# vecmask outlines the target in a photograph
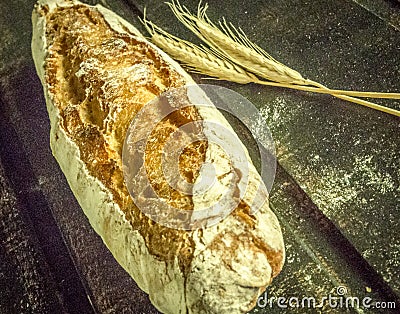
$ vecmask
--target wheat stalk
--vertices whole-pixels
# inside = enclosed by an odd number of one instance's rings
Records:
[[[222,31],[206,16],[207,4],[203,8],[200,1],[198,8],[197,16],[192,15],[187,8],[181,6],[178,0],[167,3],[178,19],[189,29],[210,47],[198,46],[174,36],[168,33],[144,18],[143,22],[150,34],[153,42],[173,57],[181,62],[192,71],[210,76],[217,79],[231,81],[243,84],[252,83],[281,87],[326,94],[391,114],[400,116],[400,111],[357,98],[354,97],[387,98],[400,99],[400,93],[386,93],[333,90],[317,82],[303,78],[301,74],[277,61],[259,46],[251,42],[241,29],[236,29],[232,24],[228,25],[225,20],[219,23]]]
[[[223,58],[218,57],[212,53],[205,47],[200,47],[192,43],[179,38],[170,34],[151,22],[144,18],[143,22],[147,30],[151,36],[151,40],[165,52],[182,63],[188,68],[197,73],[206,74],[220,80],[228,80],[242,84],[253,82],[258,79],[254,75],[245,71],[240,67],[233,63]]]
[[[189,11],[181,6],[178,2],[173,2],[168,4],[176,16],[184,25],[194,33],[215,51],[251,72],[259,76],[270,80],[279,82],[304,85],[306,80],[297,72],[281,64],[272,58],[269,58],[264,55],[257,53],[252,49],[230,38],[209,20],[206,14],[207,6],[202,7],[199,5],[197,17],[191,15]]]

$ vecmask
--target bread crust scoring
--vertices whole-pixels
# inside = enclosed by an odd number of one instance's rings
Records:
[[[35,8],[33,15],[33,30],[32,51],[37,71],[43,85],[51,124],[51,148],[77,199],[93,227],[121,265],[135,280],[141,289],[148,293],[153,304],[163,313],[243,313],[254,306],[258,296],[280,271],[284,260],[284,249],[281,231],[275,215],[271,212],[266,201],[258,212],[252,215],[250,205],[262,182],[249,158],[249,185],[245,187],[244,196],[232,214],[218,224],[209,228],[186,231],[167,228],[150,220],[134,204],[123,182],[121,154],[125,133],[131,119],[151,99],[172,88],[194,83],[189,75],[172,59],[144,39],[138,30],[112,12],[100,6],[92,7],[76,1],[42,0]],[[185,152],[189,157],[181,162],[188,179],[195,181],[200,176],[202,162],[213,162],[215,167],[221,169],[227,158],[215,145],[199,142]],[[232,129],[217,109],[193,105],[179,111],[175,120],[166,121],[155,140],[159,142],[163,131],[165,137],[184,122],[211,118]],[[170,195],[170,201],[181,204],[182,209],[191,210],[212,200],[212,192],[201,199],[175,194],[157,180],[158,169],[154,166],[154,185],[158,186],[160,192]],[[181,96],[181,101],[193,104],[209,101],[202,91]],[[145,163],[150,167],[151,160],[159,157],[157,147],[149,147],[149,156]],[[210,131],[205,127],[197,130],[207,138]],[[269,197],[264,186],[265,201]]]

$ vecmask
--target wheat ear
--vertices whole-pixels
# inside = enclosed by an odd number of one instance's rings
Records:
[[[361,92],[341,90],[333,90],[317,82],[305,78],[298,72],[286,66],[275,59],[259,46],[249,40],[245,33],[240,29],[235,28],[233,24],[228,25],[224,18],[219,24],[222,31],[209,19],[206,13],[208,6],[206,3],[202,8],[200,1],[198,8],[197,16],[192,15],[186,7],[180,5],[179,1],[173,1],[168,4],[175,15],[182,23],[216,52],[221,54],[251,72],[265,79],[276,82],[301,85],[306,86],[311,86],[322,89],[321,93],[328,93],[334,95],[338,94],[359,97],[400,99],[400,93]]]
[[[229,37],[210,21],[206,14],[207,4],[203,7],[199,4],[197,17],[192,15],[185,7],[182,7],[178,1],[174,1],[168,4],[175,15],[182,23],[202,40],[215,52],[220,54],[249,71],[261,77],[277,82],[304,85],[306,81],[298,72],[289,68],[278,62],[271,57],[257,53],[252,49]]]
[[[203,74],[208,73],[208,75],[220,80],[228,80],[236,82],[236,83],[245,84],[252,82],[257,79],[254,75],[245,71],[240,67],[233,63],[223,58],[220,58],[209,51],[209,49],[205,47],[200,47],[192,43],[179,38],[170,34],[148,20],[144,17],[142,21],[151,36],[151,40],[164,51],[175,59],[179,60],[186,67],[194,72]]]
[[[229,27],[224,19],[220,24],[222,31],[210,21],[206,14],[207,6],[202,7],[200,1],[196,18],[186,8],[181,6],[178,0],[168,4],[179,20],[211,48],[199,47],[190,42],[183,40],[168,33],[144,18],[143,22],[151,36],[153,42],[192,71],[210,76],[215,79],[232,81],[243,84],[252,82],[260,84],[333,95],[338,98],[365,106],[394,115],[400,116],[400,111],[350,96],[363,97],[400,99],[400,94],[393,93],[359,92],[355,91],[335,90],[330,89],[320,83],[305,79],[297,71],[293,70],[274,59],[260,47],[250,41],[241,29],[237,30],[231,23]],[[265,79],[261,81],[255,74]]]

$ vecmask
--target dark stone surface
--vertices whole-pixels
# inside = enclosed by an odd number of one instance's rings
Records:
[[[352,279],[356,279],[355,269],[358,263],[366,263],[376,270],[379,281],[385,281],[398,295],[400,291],[399,272],[399,210],[400,198],[398,165],[400,160],[399,118],[391,116],[329,97],[251,85],[241,86],[234,84],[216,82],[240,92],[255,104],[266,119],[276,141],[279,162],[317,207],[352,244],[360,259],[351,266],[343,258],[333,255],[318,245],[322,238],[314,229],[316,237],[307,239],[307,224],[314,220],[294,219],[299,208],[284,202],[291,197],[281,191],[288,180],[283,179],[282,186],[277,185],[271,200],[285,223],[292,227],[297,239],[305,237],[304,242],[320,255],[320,260],[331,273],[343,278],[346,265],[353,269]],[[242,28],[249,37],[280,61],[297,70],[305,76],[334,88],[385,91],[399,91],[400,63],[400,38],[398,28],[394,21],[399,13],[399,6],[393,2],[369,1],[254,1],[246,3],[231,1],[224,5],[219,1],[209,1],[209,16],[214,21],[223,16],[229,21]],[[172,15],[165,16],[162,3],[141,1],[142,8],[146,4],[149,18],[175,35],[197,41]],[[400,101],[376,101],[399,110]],[[197,1],[185,1],[188,7],[195,12]],[[302,273],[300,262],[292,271]],[[363,289],[360,282],[355,284],[357,293]],[[333,244],[326,243],[327,247],[334,250]],[[320,283],[312,288],[318,290]],[[285,294],[290,295],[285,285]],[[344,252],[351,248],[343,247]]]
[[[0,165],[0,254],[0,313],[46,313],[55,312],[60,313],[67,312],[63,302],[63,296],[55,281],[53,274],[47,262],[40,244],[30,223],[31,221],[25,217],[24,209],[18,204],[18,200],[6,177],[4,170]]]
[[[69,249],[64,242],[63,237],[46,197],[49,190],[45,189],[43,184],[46,178],[36,175],[33,163],[40,167],[51,166],[51,164],[45,164],[44,160],[51,160],[51,155],[39,147],[43,145],[49,145],[48,136],[49,129],[47,122],[46,112],[42,110],[36,110],[30,93],[37,88],[42,88],[38,84],[34,69],[23,68],[22,72],[18,71],[9,76],[10,82],[2,81],[0,86],[1,94],[0,102],[2,110],[0,114],[0,156],[1,166],[5,168],[1,176],[4,188],[1,189],[2,198],[11,202],[1,204],[1,219],[2,225],[0,230],[4,235],[5,253],[10,261],[15,263],[16,275],[22,290],[21,296],[27,295],[28,301],[24,304],[25,308],[18,308],[19,304],[9,297],[10,311],[18,313],[44,313],[59,312],[80,313],[84,312],[91,313],[91,307],[79,275],[76,271]],[[30,144],[23,143],[24,138],[19,133],[24,128],[15,121],[23,122],[29,129],[24,130]],[[60,304],[47,304],[49,296],[58,299]],[[19,284],[10,280],[11,287]],[[24,86],[13,92],[17,86]]]
[[[337,286],[346,286],[349,297],[371,297],[375,301],[396,300],[399,309],[400,273],[399,205],[400,201],[400,123],[399,119],[329,97],[251,85],[242,86],[225,82],[218,82],[241,93],[254,103],[265,117],[276,141],[280,165],[271,199],[272,205],[282,224],[288,256],[284,270],[268,290],[269,296],[294,297],[313,296],[318,300],[330,294],[336,296]],[[146,296],[117,264],[83,215],[49,149],[49,125],[41,87],[30,56],[31,14],[34,1],[14,1],[0,3],[0,215],[0,313],[92,313],[157,313]],[[273,1],[209,1],[209,14],[214,20],[222,16],[242,27],[249,37],[279,60],[301,72],[305,76],[335,88],[388,91],[399,91],[400,63],[399,11],[396,1],[341,1]],[[161,1],[124,0],[103,2],[140,28],[135,15],[146,5],[150,19],[178,36],[193,39]],[[273,308],[256,308],[253,313],[286,312],[275,304]],[[381,101],[395,108],[400,109],[399,101]],[[194,10],[198,1],[181,1]],[[293,312],[304,313],[312,310],[301,308]],[[325,305],[324,312],[338,312]]]

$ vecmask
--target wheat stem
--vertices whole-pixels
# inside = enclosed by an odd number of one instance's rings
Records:
[[[387,107],[370,102],[357,98],[344,95],[333,95],[336,97],[354,103],[364,106],[383,112],[399,117],[400,117],[400,111]]]
[[[328,94],[333,96],[338,95],[342,95],[358,97],[367,98],[377,98],[396,99],[400,99],[400,94],[394,93],[389,93],[367,92],[351,91],[330,89],[326,87],[322,89],[322,85],[318,87],[313,86],[303,85],[288,84],[268,81],[260,80],[251,81],[258,84],[279,87],[287,88],[317,93]]]
[[[347,92],[346,91],[336,90],[331,90],[325,86],[319,83],[311,81],[310,84],[322,89],[323,90],[329,90],[331,95],[335,96],[335,97],[355,103],[380,111],[393,115],[400,117],[400,111],[387,107],[383,106],[367,101],[357,98],[349,96],[350,93],[346,95],[345,96],[343,92]],[[375,94],[372,92],[368,93],[364,93],[362,97],[369,97],[364,95],[368,94]],[[361,94],[364,92],[354,92],[352,94]],[[336,91],[340,93],[338,94],[334,94],[331,92],[336,92]],[[391,95],[397,95],[393,93],[392,93]]]
[[[396,93],[376,92],[352,91],[348,90],[343,90],[331,89],[317,82],[309,80],[307,80],[308,84],[312,86],[330,91],[332,95],[335,94],[340,94],[350,96],[366,98],[371,98],[390,99],[400,99],[400,93]]]
[[[400,111],[382,106],[356,97],[400,99],[400,93],[363,92],[331,89],[317,82],[303,78],[301,74],[277,61],[259,46],[250,41],[241,29],[236,29],[232,24],[228,25],[225,20],[219,23],[223,31],[210,21],[206,14],[207,6],[202,7],[200,1],[198,9],[197,17],[192,15],[186,7],[182,7],[179,2],[173,0],[169,5],[176,16],[181,22],[210,47],[198,46],[190,42],[181,39],[170,34],[144,18],[143,22],[151,36],[153,42],[170,55],[192,71],[203,74],[219,80],[227,80],[242,84],[255,83],[264,85],[288,88],[304,91],[326,94],[400,117]]]

